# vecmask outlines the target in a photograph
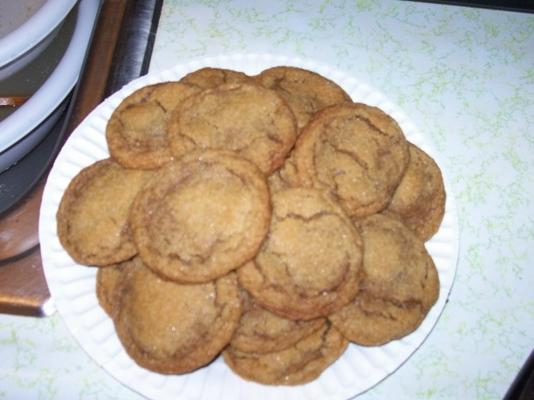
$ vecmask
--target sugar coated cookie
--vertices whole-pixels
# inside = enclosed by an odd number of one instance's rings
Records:
[[[317,114],[300,135],[294,151],[299,180],[307,186],[327,188],[336,198],[349,215],[355,217],[363,217],[380,211],[387,206],[404,173],[409,160],[408,144],[400,127],[392,118],[378,108],[358,103],[347,103],[327,108]]]
[[[176,157],[180,157],[195,149],[224,149],[236,152],[241,156],[255,163],[264,174],[269,175],[282,165],[286,156],[294,145],[296,137],[296,124],[294,115],[286,102],[273,91],[256,84],[241,83],[239,84],[225,84],[212,89],[207,89],[183,102],[173,115],[169,124],[168,133],[172,152]]]
[[[126,351],[137,364],[152,371],[167,374],[175,374],[189,372],[207,364],[215,358],[229,342],[238,324],[241,313],[238,284],[233,273],[215,281],[202,284],[181,284],[162,279],[144,266],[140,259],[136,258],[136,265],[128,270],[119,284],[119,302],[117,314],[114,320],[118,336]]]
[[[360,292],[351,303],[328,317],[346,338],[355,343],[366,345],[380,345],[409,334],[419,326],[439,295],[439,277],[433,261],[424,246],[423,241],[400,221],[381,214],[376,214],[365,219],[358,224],[362,234],[365,249],[363,265],[365,273]]]
[[[97,162],[81,170],[69,184],[62,198],[57,214],[57,226],[60,242],[72,258],[79,263],[93,265],[108,265],[127,260],[136,254],[137,250],[132,240],[128,221],[129,211],[135,197],[140,189],[153,174],[148,171],[132,170],[124,168],[110,159],[106,159]]]
[[[182,282],[205,282],[219,277],[237,268],[255,256],[268,231],[271,215],[269,193],[265,178],[254,164],[232,153],[218,150],[195,151],[178,161],[167,164],[141,192],[133,205],[130,218],[135,243],[144,262],[156,272],[170,279]]]
[[[327,315],[343,306],[352,300],[358,291],[361,277],[362,245],[360,236],[349,219],[342,210],[326,193],[314,189],[296,188],[277,192],[272,195],[273,213],[269,234],[258,254],[254,259],[238,270],[239,282],[259,304],[277,314],[292,319],[311,319]]]

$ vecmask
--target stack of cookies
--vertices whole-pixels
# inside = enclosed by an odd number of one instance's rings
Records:
[[[57,215],[58,236],[65,250],[80,264],[98,267],[96,292],[101,306],[112,319],[118,336],[128,354],[140,367],[166,374],[185,374],[206,365],[222,353],[225,363],[243,378],[266,384],[295,385],[314,380],[345,351],[349,343],[376,347],[415,331],[439,296],[439,281],[434,262],[423,244],[437,232],[444,214],[445,192],[441,173],[435,162],[423,151],[407,141],[397,122],[378,108],[355,102],[335,83],[311,71],[289,67],[273,67],[253,77],[231,69],[203,68],[175,82],[166,82],[143,87],[124,99],[108,121],[106,135],[110,156],[85,168],[71,181],[64,194]]]

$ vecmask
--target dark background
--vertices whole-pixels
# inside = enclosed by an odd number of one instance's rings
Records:
[[[433,1],[419,0],[411,0],[413,1],[426,2],[444,4],[456,5],[473,7],[506,10],[510,11],[523,12],[534,13],[534,0],[497,0],[493,1],[489,0],[472,0],[466,1],[458,0],[454,1],[442,0]]]

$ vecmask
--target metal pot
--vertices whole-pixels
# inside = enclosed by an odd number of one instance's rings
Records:
[[[77,81],[100,5],[98,0],[81,0],[76,8],[71,11],[74,25],[66,48],[58,63],[40,86],[29,98],[26,102],[19,107],[11,114],[0,121],[0,172],[7,169],[31,150],[34,146],[40,142],[54,123],[59,118],[64,107],[64,102]],[[56,38],[44,49],[42,54],[24,68],[30,68],[38,59],[47,58],[48,50],[58,38]],[[54,0],[49,0],[43,7],[49,3],[58,3]],[[23,74],[24,70],[20,70],[17,74]]]

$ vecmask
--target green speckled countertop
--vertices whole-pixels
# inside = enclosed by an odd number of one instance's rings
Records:
[[[150,69],[157,71],[192,58],[229,53],[269,53],[310,58],[335,67],[378,89],[399,105],[425,135],[432,139],[457,202],[460,227],[460,253],[457,275],[449,301],[435,328],[423,345],[400,369],[359,398],[364,399],[501,399],[534,346],[534,206],[530,203],[534,197],[534,15],[429,4],[393,1],[206,1],[165,0]],[[44,319],[0,315],[0,399],[140,399],[138,395],[113,380],[82,351],[67,330],[58,314]]]

